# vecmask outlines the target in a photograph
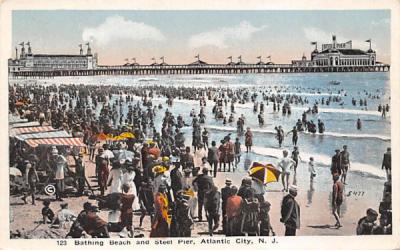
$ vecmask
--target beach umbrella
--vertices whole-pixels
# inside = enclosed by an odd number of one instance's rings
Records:
[[[265,165],[257,162],[253,162],[253,163],[249,170],[248,171],[250,176],[261,181],[264,185],[265,184],[272,182],[278,182],[279,180],[279,176],[281,172],[277,169],[271,164],[267,164]]]
[[[166,167],[159,165],[157,165],[153,167],[152,170],[154,173],[165,173],[163,172],[167,171]]]
[[[14,176],[22,176],[22,175],[21,171],[17,168],[13,167],[10,167],[9,170],[9,175]]]
[[[14,104],[17,106],[22,106],[25,104],[23,102],[19,101]]]
[[[107,135],[103,133],[101,133],[97,135],[97,140],[102,141],[107,140]]]
[[[128,139],[124,137],[119,135],[120,136],[117,136],[113,137],[113,140],[118,141],[124,140]]]
[[[117,160],[127,160],[132,161],[134,157],[134,153],[131,151],[124,149],[120,150],[115,150],[113,151],[114,155]]]
[[[108,150],[104,150],[104,151],[100,157],[104,158],[108,158],[109,159],[114,158],[114,155],[112,151],[107,149]]]
[[[136,137],[135,136],[133,133],[129,132],[123,132],[125,133],[121,133],[120,136],[128,139],[132,139]]]

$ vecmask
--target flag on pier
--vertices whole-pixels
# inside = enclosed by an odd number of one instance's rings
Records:
[[[261,60],[261,56],[259,56],[256,58]]]
[[[369,39],[364,42],[366,42],[370,43],[371,41],[371,39]]]
[[[311,45],[316,45],[318,43],[314,41],[315,42],[311,42]]]

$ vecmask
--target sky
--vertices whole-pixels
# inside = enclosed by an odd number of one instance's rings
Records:
[[[97,52],[100,65],[120,65],[133,58],[140,64],[151,64],[154,57],[159,64],[161,56],[165,58],[165,62],[171,64],[186,64],[195,61],[195,55],[199,54],[201,60],[211,63],[227,63],[231,55],[236,62],[241,55],[243,62],[258,62],[257,56],[262,56],[263,61],[268,61],[267,56],[271,56],[271,60],[276,63],[289,63],[294,59],[300,59],[304,53],[308,59],[314,47],[309,42],[316,41],[320,50],[322,43],[331,43],[332,34],[336,35],[338,43],[353,40],[353,48],[367,50],[369,46],[364,40],[372,39],[372,47],[377,53],[377,60],[390,64],[390,10],[314,11],[289,10],[285,11],[270,10],[254,11],[122,11],[33,10],[25,11],[19,10],[12,13],[12,38],[13,48],[23,41],[31,43],[32,53],[66,54],[79,54],[79,44],[89,42],[93,52]],[[10,57],[15,57],[15,49],[10,53]]]

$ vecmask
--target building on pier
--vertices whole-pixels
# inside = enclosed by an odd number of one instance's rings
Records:
[[[30,42],[26,43],[23,42],[19,44],[21,47],[19,57],[18,54],[18,48],[16,48],[16,55],[14,59],[9,59],[8,62],[9,69],[9,73],[13,73],[27,71],[41,71],[64,70],[89,70],[97,68],[98,57],[97,54],[92,54],[89,42],[87,45],[87,50],[85,55],[83,52],[82,45],[79,45],[80,49],[80,53],[75,55],[76,54],[36,54],[32,53]],[[25,45],[29,46],[28,47],[28,53],[25,52]]]
[[[316,45],[315,50],[311,54],[311,59],[307,60],[303,53],[302,60],[293,60],[291,64],[298,66],[334,66],[332,67],[341,66],[373,66],[377,64],[376,57],[376,53],[371,47],[371,39],[366,40],[369,44],[369,48],[366,52],[360,49],[352,49],[352,40],[344,43],[337,43],[336,37],[334,34],[332,37],[332,43],[326,44],[322,44],[321,51],[318,50],[316,42],[311,43]]]

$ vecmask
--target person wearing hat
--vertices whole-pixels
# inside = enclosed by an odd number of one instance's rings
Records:
[[[391,147],[388,147],[386,152],[384,154],[382,164],[382,169],[385,169],[388,181],[391,181]]]
[[[331,169],[332,178],[335,174],[336,175],[340,176],[342,173],[340,155],[340,149],[336,149],[335,151],[335,155],[332,158],[331,165]]]
[[[171,182],[171,187],[175,198],[178,192],[178,191],[183,189],[184,182],[184,178],[181,169],[179,161],[174,163],[174,168],[171,170],[170,174]]]
[[[229,179],[226,179],[225,184],[225,188],[224,186],[221,190],[222,204],[222,222],[223,232],[226,233],[226,206],[228,198],[232,195],[231,187],[232,183],[233,182]]]
[[[173,217],[171,225],[171,234],[170,236],[183,237],[191,237],[191,233],[192,227],[194,223],[190,213],[190,200],[193,196],[186,194],[188,193],[183,191],[185,190],[181,190],[177,192],[174,209]],[[173,227],[176,235],[172,235],[173,230],[172,229]]]
[[[85,173],[85,164],[83,156],[83,153],[79,153],[79,157],[78,158],[74,156],[75,164],[75,172],[77,179],[78,184],[78,188],[77,192],[79,196],[82,195],[84,190],[86,178]]]
[[[56,155],[55,158],[55,178],[54,178],[56,182],[56,199],[60,201],[62,201],[62,198],[61,198],[64,192],[65,183],[64,182],[64,177],[65,169],[67,165],[67,161],[65,157],[61,155]]]
[[[207,190],[204,196],[204,206],[208,223],[209,235],[213,237],[213,233],[219,226],[219,213],[220,207],[221,193],[219,192],[217,187],[213,185],[212,187]]]
[[[349,161],[350,156],[349,152],[347,150],[347,145],[345,145],[344,144],[343,149],[340,153],[340,164],[342,172],[341,178],[341,182],[345,185],[347,184],[346,181],[346,179],[347,173],[350,167],[350,159]]]
[[[343,195],[344,189],[343,182],[342,184],[339,180],[339,176],[338,175],[334,175],[333,178],[333,182],[334,182],[333,186],[332,197],[332,212],[336,220],[336,222],[335,226],[338,228],[340,228],[342,226],[340,222],[340,207],[343,201]]]
[[[264,201],[260,202],[260,210],[259,214],[260,220],[260,236],[270,236],[270,231],[272,234],[272,236],[275,236],[275,233],[271,225],[271,222],[269,214],[270,209],[271,205],[268,201]]]
[[[357,228],[356,231],[357,235],[370,235],[372,234],[374,229],[377,227],[376,220],[377,220],[378,214],[374,209],[370,208],[366,210],[366,216],[360,219],[357,224]]]
[[[154,205],[155,209],[155,213],[154,218],[152,221],[150,236],[151,237],[169,237],[169,226],[171,222],[171,221],[170,217],[168,213],[169,209],[169,203],[168,198],[166,193],[167,189],[167,187],[163,184],[158,187],[158,190],[155,196]]]
[[[242,197],[237,194],[238,193],[238,189],[235,185],[230,188],[231,193],[227,200],[226,205],[226,230],[225,232],[226,236],[241,236],[240,228],[241,226],[241,217],[242,213],[241,212],[243,201]]]
[[[171,181],[169,171],[167,174],[167,170],[164,166],[158,165],[154,167],[153,166],[153,171],[155,174],[153,185],[154,187],[154,193],[155,195],[158,191],[160,185],[163,185],[167,187],[165,188],[169,188],[171,184]]]
[[[295,236],[296,234],[296,230],[300,228],[300,207],[295,199],[297,195],[297,186],[291,185],[289,189],[289,194],[288,194],[283,198],[281,208],[281,217],[280,221],[285,225],[285,236]]]
[[[207,190],[208,191],[212,186],[213,188],[214,184],[212,177],[208,175],[209,170],[207,167],[203,167],[202,172],[203,173],[199,175],[193,180],[192,184],[194,188],[195,191],[197,191],[198,205],[198,221],[201,222],[202,220],[202,212],[204,201],[204,196]]]

